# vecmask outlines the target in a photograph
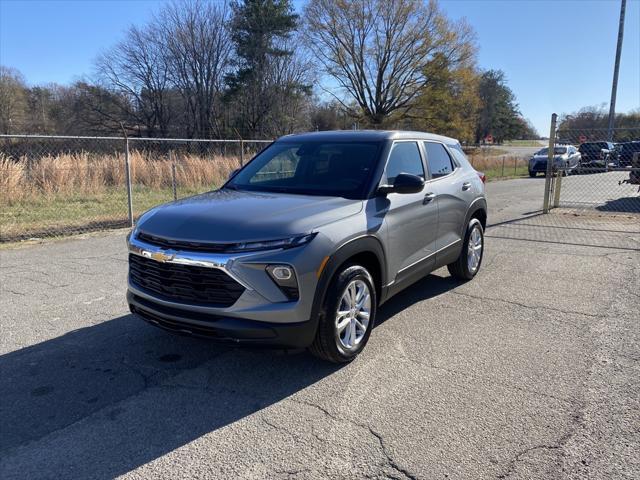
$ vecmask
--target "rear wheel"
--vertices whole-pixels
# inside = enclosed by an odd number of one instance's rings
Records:
[[[476,218],[472,218],[468,225],[461,253],[457,260],[447,266],[451,275],[462,280],[470,280],[476,275],[480,268],[483,256],[484,242],[484,234],[481,222]]]
[[[336,274],[330,285],[323,307],[315,339],[310,348],[311,353],[321,358],[337,363],[345,363],[351,361],[362,351],[368,340],[374,324],[377,304],[376,292],[371,274],[365,268],[359,265],[348,265]]]

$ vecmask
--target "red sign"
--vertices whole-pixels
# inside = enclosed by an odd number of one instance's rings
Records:
[[[580,135],[579,138],[580,143],[585,143],[587,141],[587,137],[584,135]]]

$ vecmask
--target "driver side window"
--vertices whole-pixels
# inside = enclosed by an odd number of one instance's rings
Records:
[[[415,175],[425,179],[425,174],[419,149],[417,142],[409,141],[411,142],[396,142],[392,147],[386,169],[387,184],[393,184],[398,174],[405,173]]]

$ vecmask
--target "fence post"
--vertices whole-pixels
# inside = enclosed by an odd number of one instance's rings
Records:
[[[177,190],[176,169],[175,156],[173,157],[172,166],[172,178],[173,196],[175,202],[177,199]]]
[[[554,180],[554,186],[553,193],[554,195],[553,208],[557,208],[559,205],[561,189],[563,172],[564,171],[560,170]]]
[[[514,176],[517,176],[517,157],[514,156]]]
[[[128,214],[129,226],[132,227],[134,226],[133,216],[132,199],[131,171],[130,166],[129,141],[126,132],[123,127],[123,131],[125,136],[125,171],[127,191],[128,209]]]
[[[501,177],[504,177],[505,164],[506,156],[503,155],[502,158],[502,168]]]
[[[546,170],[545,185],[544,193],[543,212],[545,214],[549,212],[550,195],[552,187],[552,169],[554,158],[555,136],[556,130],[557,114],[553,112],[551,119],[550,133],[549,137],[548,154]]]
[[[240,141],[240,166],[242,167],[244,164],[244,141],[242,138]]]

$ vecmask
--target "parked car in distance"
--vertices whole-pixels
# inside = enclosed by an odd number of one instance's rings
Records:
[[[579,145],[578,150],[581,155],[580,170],[592,168],[597,169],[605,169],[611,164],[617,165],[617,150],[612,142],[601,141],[597,142],[586,142]]]
[[[564,176],[580,165],[581,155],[573,145],[554,146],[554,165],[556,169],[562,171]],[[540,172],[546,174],[549,148],[543,148],[534,154],[529,161],[528,169],[530,177],[535,177]]]
[[[635,153],[640,153],[640,141],[631,141],[618,144],[616,148],[618,153],[618,162],[619,166],[623,167],[627,167],[632,165],[633,158]]]
[[[483,176],[470,165],[457,140],[427,133],[395,131],[338,131],[288,135],[277,140],[235,173],[221,189],[156,207],[144,214],[128,237],[129,269],[127,299],[131,312],[154,325],[175,332],[243,344],[265,344],[291,348],[309,347],[316,356],[335,362],[348,362],[362,351],[375,324],[378,306],[435,269],[446,265],[453,277],[470,281],[478,272],[482,262],[487,211]]]

